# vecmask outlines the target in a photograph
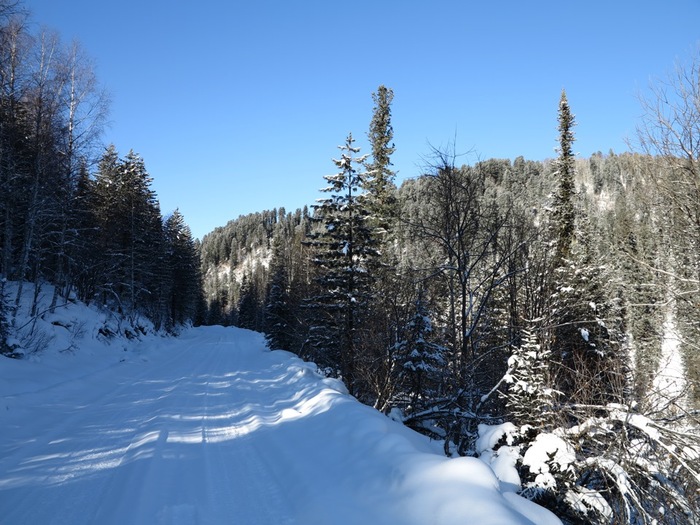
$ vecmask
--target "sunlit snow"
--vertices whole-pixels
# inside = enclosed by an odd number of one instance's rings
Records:
[[[187,330],[180,338],[146,337],[140,342],[102,341],[95,338],[95,320],[90,320],[86,308],[73,304],[62,312],[67,323],[72,314],[83,325],[84,337],[68,352],[46,351],[26,360],[0,359],[0,522],[11,524],[65,523],[70,524],[372,524],[501,524],[560,523],[553,515],[516,494],[505,492],[490,466],[475,458],[445,458],[440,446],[349,396],[341,382],[320,376],[315,367],[286,352],[266,350],[262,335],[236,328],[208,327]]]

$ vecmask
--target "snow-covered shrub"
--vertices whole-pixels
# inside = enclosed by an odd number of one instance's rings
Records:
[[[531,332],[526,330],[521,345],[513,349],[506,374],[496,388],[505,399],[514,425],[506,424],[495,427],[480,427],[477,449],[480,458],[492,466],[503,483],[511,484],[517,479],[520,493],[555,512],[566,523],[684,524],[697,522],[700,517],[700,439],[698,420],[684,406],[680,392],[672,400],[665,391],[667,404],[659,411],[659,404],[642,400],[625,402],[590,403],[568,396],[551,388],[554,379],[548,375],[547,363],[551,358],[541,347]],[[623,392],[618,398],[626,399],[623,379],[608,387]]]
[[[571,425],[537,430],[528,425],[517,428],[509,423],[493,427],[480,426],[477,447],[480,458],[492,467],[503,484],[515,487],[521,494],[552,510],[566,523],[684,524],[697,522],[700,517],[700,438],[696,427],[682,427],[635,412],[629,407],[617,403],[604,406],[560,406]]]

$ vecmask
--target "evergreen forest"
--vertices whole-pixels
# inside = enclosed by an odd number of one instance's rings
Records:
[[[574,155],[576,119],[565,93],[552,102],[552,141],[558,153],[554,159],[491,159],[468,162],[455,144],[415,154],[424,158],[423,173],[397,184],[393,167],[392,88],[381,85],[372,95],[367,127],[368,151],[362,153],[350,133],[336,152],[321,152],[333,174],[319,179],[324,197],[311,206],[293,211],[277,208],[239,217],[196,241],[179,211],[163,216],[144,159],[132,150],[123,155],[102,142],[109,101],[81,47],[64,45],[56,34],[30,32],[15,2],[0,1],[0,350],[5,357],[23,357],[13,342],[15,309],[24,290],[54,286],[53,308],[74,300],[96,305],[123,318],[122,335],[136,337],[150,326],[170,335],[191,324],[233,325],[265,333],[270,349],[287,350],[315,363],[324,374],[342,378],[349,392],[364,403],[443,443],[446,456],[475,455],[491,463],[512,462],[525,496],[553,510],[566,523],[697,523],[700,518],[700,289],[700,57],[678,69],[655,98],[641,101],[644,114],[631,152],[599,152],[585,159]],[[7,280],[20,283],[16,296],[4,292]]]
[[[105,148],[100,144],[108,111],[108,96],[98,81],[88,56],[78,44],[64,45],[58,35],[45,30],[38,34],[31,33],[15,2],[0,2],[0,13],[8,14],[0,30],[0,277],[20,283],[14,297],[7,297],[2,287],[4,322],[14,324],[13,310],[18,306],[25,286],[34,288],[32,314],[37,316],[36,301],[43,285],[54,284],[52,309],[73,298],[112,309],[128,321],[130,335],[144,329],[144,318],[158,329],[173,331],[181,324],[192,321],[201,302],[198,249],[183,216],[177,211],[163,218],[144,160],[132,151],[121,157],[112,145]],[[14,353],[2,337],[3,353]]]
[[[515,457],[524,494],[555,511],[566,523],[696,523],[700,477],[698,447],[700,284],[700,149],[693,142],[687,155],[655,149],[664,143],[664,120],[646,121],[639,152],[595,154],[586,159],[573,155],[576,122],[564,91],[552,115],[558,157],[550,160],[492,159],[462,165],[453,145],[427,155],[424,173],[395,187],[392,169],[391,89],[382,86],[372,95],[375,103],[368,133],[372,151],[362,156],[350,134],[333,162],[336,173],[325,177],[325,197],[312,207],[291,212],[275,209],[240,217],[204,236],[201,251],[206,323],[232,324],[265,333],[271,348],[288,350],[316,363],[326,374],[343,378],[350,392],[363,402],[444,443],[446,455],[491,455],[492,463]],[[528,454],[545,453],[550,461],[549,472],[529,469]],[[498,428],[492,451],[482,442],[488,428]],[[697,119],[687,134],[700,137]]]

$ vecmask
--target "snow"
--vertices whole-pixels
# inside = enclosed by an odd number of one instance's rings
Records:
[[[686,395],[688,387],[679,336],[673,311],[670,310],[663,325],[663,338],[660,359],[657,372],[653,381],[653,390],[654,394],[653,404],[655,408],[660,409],[666,408],[672,412],[685,408],[687,402]]]
[[[490,425],[482,424],[478,425],[478,438],[476,442],[476,450],[479,455],[485,452],[494,450],[499,442],[504,441],[508,445],[512,445],[515,437],[518,433],[517,429],[513,423],[508,422],[498,425]]]
[[[536,474],[535,484],[538,487],[550,489],[556,488],[557,484],[552,472],[565,472],[569,470],[576,459],[575,452],[568,443],[561,438],[553,434],[547,433],[540,433],[535,439],[525,453],[522,460],[523,465],[528,466],[531,473]]]
[[[205,327],[186,329],[178,339],[148,335],[136,340],[102,340],[94,330],[107,320],[83,306],[73,305],[61,311],[61,321],[82,330],[47,324],[69,335],[28,360],[0,359],[0,515],[3,523],[138,524],[399,524],[560,524],[551,513],[513,493],[503,491],[492,469],[477,458],[445,458],[436,444],[349,396],[342,382],[320,376],[315,366],[286,352],[266,350],[261,334],[235,328]],[[58,352],[69,341],[71,351]]]
[[[582,515],[586,515],[592,510],[612,522],[614,516],[614,512],[604,497],[598,492],[581,486],[576,486],[573,490],[566,491],[566,499],[573,509],[574,509]]]
[[[583,339],[587,342],[589,342],[589,335],[590,335],[588,330],[584,328],[580,328],[580,333]]]

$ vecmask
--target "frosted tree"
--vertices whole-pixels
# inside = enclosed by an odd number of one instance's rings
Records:
[[[619,300],[612,295],[612,274],[606,266],[597,262],[601,259],[591,242],[586,218],[580,217],[580,229],[576,234],[570,257],[554,270],[555,289],[551,298],[550,329],[552,356],[554,363],[554,379],[559,389],[565,392],[572,402],[593,404],[611,402],[622,402],[628,392],[627,354],[624,339],[625,328]]]
[[[318,357],[330,366],[337,366],[350,391],[355,389],[356,371],[363,335],[363,319],[367,314],[373,295],[372,286],[374,265],[378,254],[375,237],[368,223],[368,213],[362,191],[366,175],[365,171],[358,171],[366,157],[355,157],[359,152],[350,133],[343,146],[339,146],[341,156],[333,161],[339,172],[324,177],[328,184],[322,191],[331,195],[326,198],[320,199],[315,207],[314,219],[318,224],[318,230],[310,236],[308,243],[313,249],[313,261],[317,268],[320,292],[308,301],[307,305],[313,309],[315,317],[311,331],[311,344],[315,347]]]
[[[406,416],[414,421],[419,419],[421,411],[425,409],[430,400],[439,396],[444,371],[447,363],[446,348],[440,343],[439,338],[435,331],[423,290],[419,289],[414,303],[413,314],[405,329],[405,337],[397,346],[396,358],[401,368],[399,380],[404,384],[408,403]]]
[[[503,382],[506,387],[504,395],[507,401],[507,411],[516,423],[523,425],[529,425],[542,430],[551,419],[557,393],[552,387],[549,375],[550,351],[539,343],[534,331],[527,328],[523,330],[522,343],[512,348],[512,353],[508,361],[508,369]]]
[[[605,278],[607,268],[597,262],[600,258],[591,239],[593,232],[574,185],[575,161],[573,150],[575,120],[571,112],[565,92],[562,91],[558,112],[558,157],[554,164],[553,176],[557,184],[549,217],[549,229],[551,241],[551,254],[548,276],[548,304],[542,320],[541,341],[551,352],[552,379],[556,382],[556,387],[576,402],[589,403],[614,398],[618,400],[624,388],[625,379],[616,375],[621,373],[620,355],[622,332],[621,319],[615,303],[610,297],[611,290]]]

